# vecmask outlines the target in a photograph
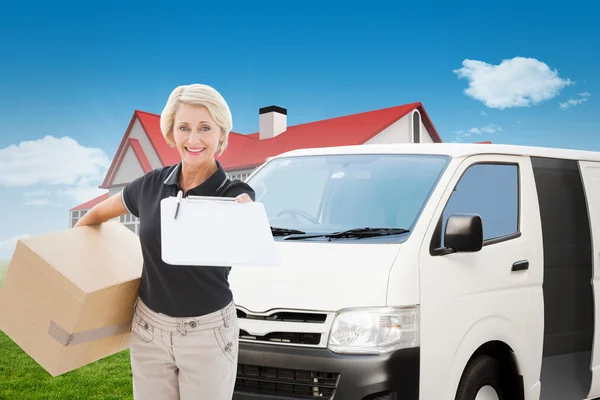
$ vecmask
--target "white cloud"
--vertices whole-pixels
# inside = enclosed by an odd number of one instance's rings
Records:
[[[489,115],[484,111],[486,110],[482,110],[480,113],[480,115],[485,116]]]
[[[453,132],[456,136],[456,141],[462,141],[463,138],[467,138],[474,135],[480,135],[485,133],[489,134],[493,134],[502,130],[501,126],[494,124],[490,124],[480,127],[472,127],[466,130],[458,130]]]
[[[0,185],[10,187],[21,187],[39,185],[61,186],[52,194],[47,188],[23,193],[24,204],[30,206],[63,206],[54,197],[61,197],[72,206],[89,200],[104,192],[97,187],[102,181],[111,161],[104,151],[100,149],[85,147],[70,137],[57,138],[52,136],[47,136],[42,139],[27,141],[0,149]]]
[[[551,99],[558,95],[561,89],[574,83],[570,80],[561,78],[556,70],[551,70],[549,66],[542,62],[533,58],[516,57],[501,62],[498,66],[481,61],[467,59],[462,62],[463,67],[453,71],[458,77],[468,79],[468,88],[463,92],[469,96],[480,101],[490,108],[502,109],[516,107],[528,107]]]
[[[78,184],[82,179],[101,179],[110,165],[111,161],[104,151],[100,149],[81,146],[78,142],[69,137],[58,138],[51,136],[47,136],[41,139],[22,142],[18,145],[12,145],[0,150],[0,185],[12,187],[44,184],[55,185],[63,184],[70,185]]]
[[[579,93],[580,98],[576,99],[568,98],[570,99],[565,102],[560,102],[559,106],[562,110],[566,110],[586,102],[591,95],[589,92],[582,92],[584,93]]]
[[[495,124],[488,124],[488,125],[481,127],[474,127],[470,128],[467,130],[462,130],[454,131],[454,133],[464,137],[473,135],[474,134],[478,135],[483,133],[487,133],[492,134],[503,130],[502,129],[501,127]]]

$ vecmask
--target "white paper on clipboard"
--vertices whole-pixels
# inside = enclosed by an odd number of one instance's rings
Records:
[[[239,203],[233,198],[190,196],[185,198],[169,197],[161,200],[161,224],[162,260],[171,265],[233,267],[273,267],[279,265],[274,241],[264,206],[258,202]]]

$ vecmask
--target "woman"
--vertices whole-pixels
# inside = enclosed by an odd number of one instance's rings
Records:
[[[167,143],[177,148],[182,160],[178,164],[153,170],[127,184],[121,193],[113,196],[93,208],[77,223],[76,227],[103,223],[128,212],[140,218],[140,239],[144,263],[139,294],[135,309],[130,346],[134,396],[135,400],[158,399],[232,399],[237,369],[239,327],[232,294],[228,282],[229,268],[213,267],[174,266],[164,263],[161,257],[160,202],[163,198],[176,195],[181,190],[184,195],[217,196],[235,197],[239,203],[254,201],[254,192],[250,186],[240,181],[230,182],[215,155],[226,150],[228,137],[232,124],[232,118],[227,103],[217,91],[206,85],[195,84],[176,88],[171,94],[161,115],[161,129]],[[198,251],[202,252],[202,243],[198,243]]]

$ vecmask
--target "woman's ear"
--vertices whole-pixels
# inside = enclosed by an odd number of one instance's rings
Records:
[[[218,151],[221,152],[223,151],[224,138],[224,134],[221,130],[221,133],[218,146]]]

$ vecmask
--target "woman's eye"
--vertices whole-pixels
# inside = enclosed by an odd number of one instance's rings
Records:
[[[205,126],[201,128],[203,129],[202,130],[206,131],[210,130],[210,127],[206,126]]]
[[[183,126],[181,126],[180,125],[179,130],[183,131],[187,130],[187,127]]]

